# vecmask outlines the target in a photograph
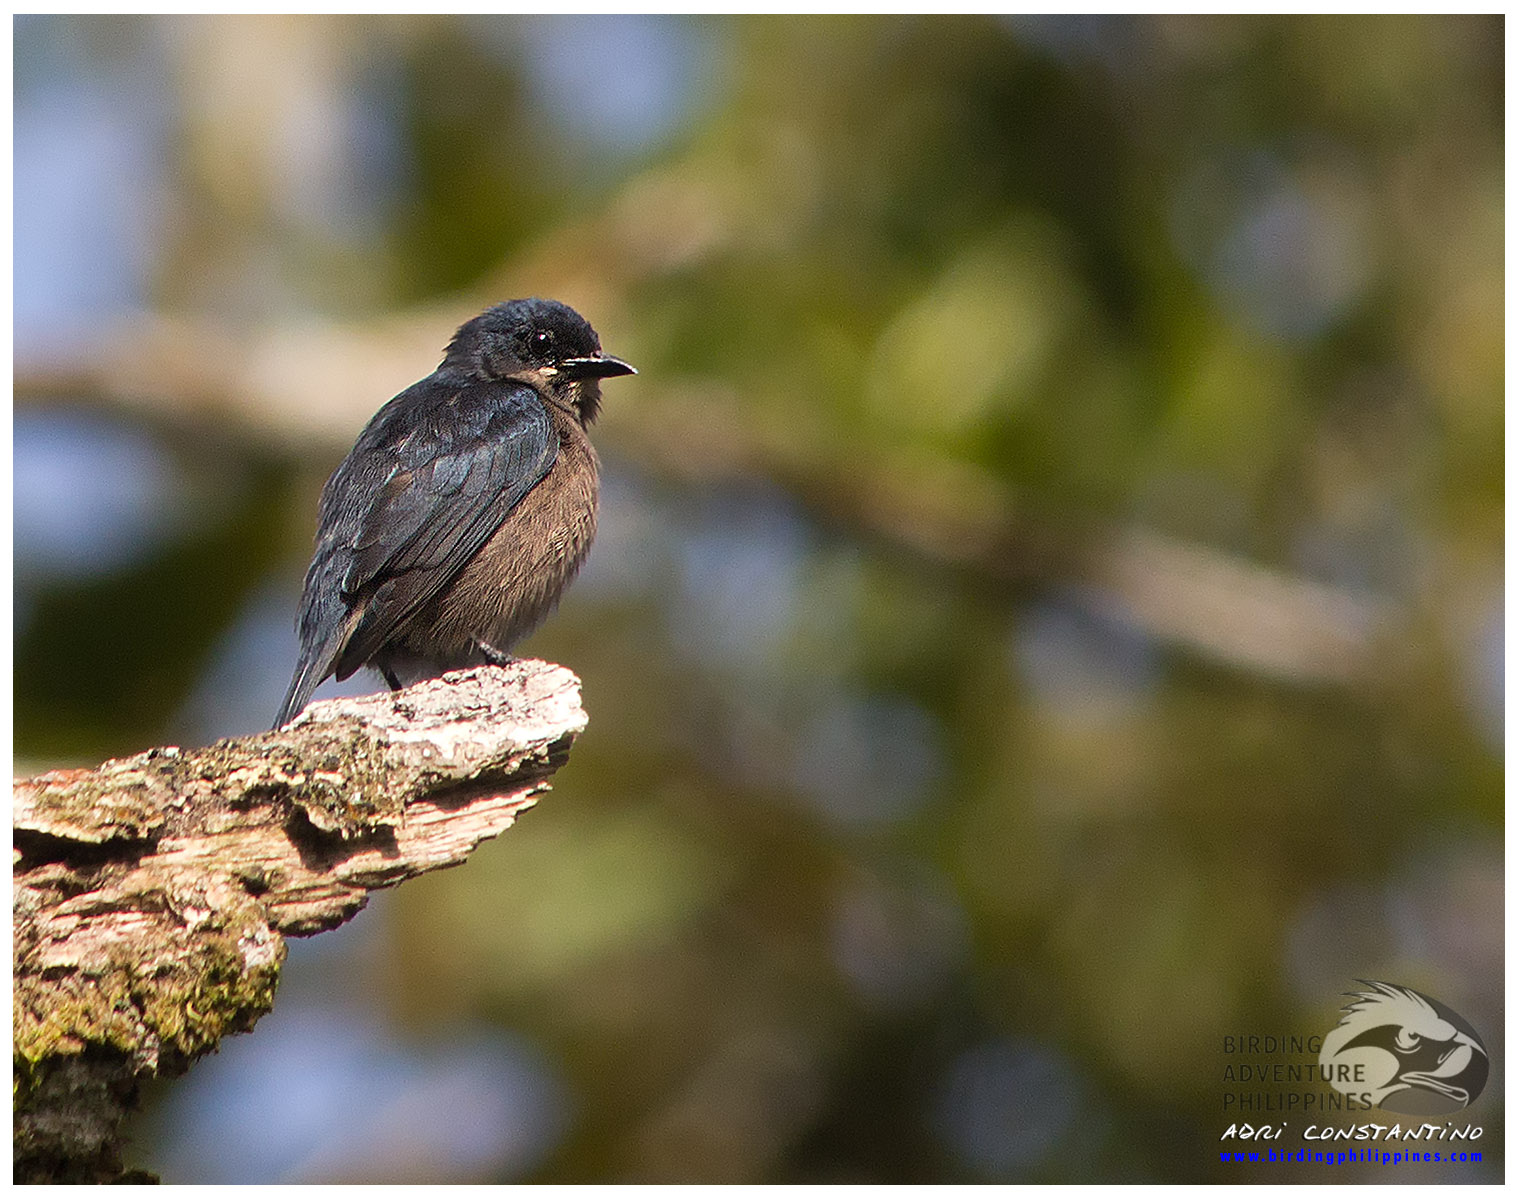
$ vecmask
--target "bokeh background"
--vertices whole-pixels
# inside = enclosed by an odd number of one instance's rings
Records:
[[[1455,1178],[1492,1181],[1503,1173],[1504,24],[1502,18],[43,17],[15,19],[15,742],[18,772],[260,730],[273,716],[296,655],[292,622],[321,484],[377,405],[434,366],[453,327],[492,301],[537,293],[573,303],[642,374],[607,385],[601,540],[557,616],[522,648],[579,673],[591,724],[540,807],[462,868],[406,884],[339,931],[293,945],[275,1013],[151,1098],[132,1153],[168,1181],[1210,1181],[1262,1177],[1219,1164],[1225,1035],[1325,1033],[1355,978],[1386,978],[1429,991],[1485,1034],[1495,1073],[1474,1109],[1485,1159]],[[1402,1167],[1290,1168],[1294,1179],[1451,1179]]]

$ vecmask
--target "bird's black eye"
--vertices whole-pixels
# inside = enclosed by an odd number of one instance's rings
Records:
[[[533,333],[531,337],[531,343],[533,350],[541,352],[547,350],[553,343],[553,336],[551,332],[546,330],[540,330]]]

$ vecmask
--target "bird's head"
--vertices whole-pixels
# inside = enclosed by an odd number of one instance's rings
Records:
[[[585,426],[594,420],[600,408],[600,379],[637,373],[627,362],[602,352],[598,336],[588,322],[570,307],[552,300],[524,299],[498,304],[461,326],[447,349],[443,364],[475,378],[494,381],[515,380],[536,388],[546,399],[570,410]]]

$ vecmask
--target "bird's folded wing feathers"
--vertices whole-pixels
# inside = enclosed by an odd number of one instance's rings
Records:
[[[456,576],[555,461],[559,443],[542,399],[524,384],[469,384],[441,405],[436,396],[410,410],[430,426],[421,430],[402,421],[376,422],[354,453],[364,461],[389,462],[389,474],[349,482],[340,492],[343,511],[331,522],[333,567],[343,567],[341,590],[351,612],[346,640],[333,657],[337,678],[350,675]],[[381,455],[358,455],[370,431]],[[433,380],[417,386],[442,386]]]

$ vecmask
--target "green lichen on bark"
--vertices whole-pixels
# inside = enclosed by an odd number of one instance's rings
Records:
[[[429,869],[461,862],[482,839],[497,835],[533,802],[585,723],[575,677],[561,668],[527,661],[432,680],[398,695],[321,703],[283,730],[188,751],[162,747],[88,771],[59,771],[16,783],[14,1086],[15,1176],[19,1182],[122,1180],[118,1126],[145,1078],[176,1073],[271,1009],[285,955],[284,938],[334,927],[362,908],[370,891]]]

